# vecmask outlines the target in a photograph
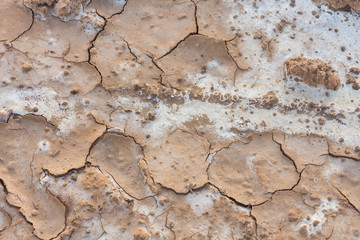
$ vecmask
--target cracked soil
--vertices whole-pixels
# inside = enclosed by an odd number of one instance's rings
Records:
[[[110,240],[117,239],[153,240],[198,239],[333,239],[360,240],[360,0],[54,0],[0,0],[0,239]]]

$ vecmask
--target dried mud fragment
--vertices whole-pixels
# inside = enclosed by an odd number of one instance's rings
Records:
[[[101,81],[101,77],[95,68],[86,62],[75,63],[69,63],[66,61],[59,59],[48,58],[39,60],[42,62],[37,61],[37,63],[34,67],[36,72],[40,75],[40,79],[44,82],[41,84],[50,88],[51,88],[61,96],[64,97],[71,95],[75,93],[80,95],[84,95],[88,93],[94,89]],[[48,64],[51,63],[51,68]]]
[[[138,214],[133,211],[132,199],[127,198],[113,183],[112,181],[103,175],[100,171],[93,167],[85,167],[84,169],[72,172],[61,178],[55,178],[52,176],[47,176],[42,179],[42,183],[46,185],[52,193],[65,203],[68,208],[66,222],[66,228],[55,240],[68,239],[97,239],[102,236],[105,239],[132,239],[133,234],[141,224],[142,219]]]
[[[330,156],[326,164],[322,166],[316,166],[310,165],[306,167],[302,173],[299,184],[293,189],[300,194],[303,199],[305,204],[314,208],[314,213],[300,219],[298,226],[306,239],[325,239],[335,232],[343,231],[343,235],[342,238],[348,238],[352,239],[354,236],[354,230],[359,229],[360,225],[360,216],[359,212],[355,210],[343,196],[334,186],[331,182],[335,178],[342,174],[338,169],[340,164],[336,164],[336,161],[340,162],[339,158],[334,161]]]
[[[84,6],[87,1],[85,0],[57,0],[54,5],[53,10],[53,14],[63,20],[67,21],[73,18],[81,12],[84,7]]]
[[[57,0],[23,0],[25,6],[26,6],[31,9],[37,14],[44,18],[48,16],[49,12],[49,7],[53,5],[56,1]]]
[[[17,207],[14,207],[8,204],[6,197],[7,193],[2,185],[0,187],[0,239],[19,239],[20,235],[24,239],[34,240],[38,239],[33,233],[33,228],[31,224],[22,216]]]
[[[189,34],[196,31],[195,16],[194,18],[195,6],[190,0],[159,0],[155,1],[141,0],[137,0],[133,1],[129,1],[126,6],[126,10],[122,14],[113,16],[108,22],[116,26],[124,39],[129,42],[130,45],[153,57],[158,58],[169,52],[172,48]]]
[[[144,229],[143,228],[139,228],[135,231],[134,236],[134,240],[146,240],[150,239],[151,235]]]
[[[341,216],[337,217],[337,221],[342,224],[334,224],[334,230],[331,235],[331,239],[358,239],[360,236],[360,218],[359,214],[355,214],[357,213],[351,209],[347,208]]]
[[[146,191],[145,185],[147,184],[141,172],[140,165],[140,161],[144,161],[141,147],[130,137],[112,133],[107,133],[92,149],[88,161],[99,166],[102,171],[110,174],[119,185],[131,196],[138,199],[142,199],[149,195]]]
[[[360,2],[357,0],[326,0],[330,5],[331,7],[337,10],[350,11],[350,9],[352,9],[358,13],[360,13]],[[319,0],[314,0],[314,2],[319,3],[323,2]]]
[[[360,73],[360,68],[354,67],[353,67],[349,69],[350,73],[352,73],[356,75],[359,75]]]
[[[101,73],[103,80],[102,84],[105,88],[110,89],[125,88],[129,89],[136,85],[140,85],[156,83],[159,81],[161,72],[152,62],[151,58],[131,47],[131,49],[121,37],[122,32],[120,31],[118,26],[113,24],[110,22],[97,38],[90,52],[91,56],[91,63],[94,64]]]
[[[211,37],[218,39],[227,40],[234,38],[236,33],[230,24],[230,21],[235,15],[243,10],[242,4],[235,2],[228,1],[210,0],[204,0],[200,1],[197,1],[197,19],[199,27],[199,33]]]
[[[276,94],[272,91],[269,92],[263,96],[262,96],[261,100],[262,107],[266,109],[270,109],[274,108],[279,101],[279,99]]]
[[[220,195],[214,187],[207,186],[200,190],[186,195],[169,196],[169,203],[166,226],[173,231],[177,239],[255,239],[255,225],[253,219],[248,215],[247,210],[238,206],[227,198]]]
[[[89,118],[87,122],[83,122],[82,124],[71,131],[64,136],[60,139],[53,140],[49,140],[50,149],[46,151],[40,151],[34,154],[34,158],[41,163],[42,167],[47,170],[51,173],[57,175],[61,175],[66,173],[70,170],[79,168],[83,166],[86,158],[89,152],[89,150],[95,140],[101,136],[106,129],[106,127],[102,125],[98,124],[92,119]]]
[[[68,97],[71,93],[73,89],[79,89],[78,94],[84,95],[94,89],[97,84],[100,83],[101,79],[95,68],[86,62],[80,63],[69,63],[61,59],[46,57],[42,57],[35,60],[29,58],[25,54],[14,49],[7,49],[2,56],[0,54],[0,66],[2,70],[2,77],[7,80],[5,85],[9,87],[20,88],[25,88],[46,87],[53,90],[55,92],[61,97]]]
[[[206,141],[202,138],[181,130],[177,130],[169,135],[167,139],[157,145],[148,146],[145,153],[150,173],[156,183],[159,183],[163,186],[172,189],[178,193],[186,193],[190,190],[202,187],[207,181],[207,177],[206,170],[208,166],[206,162],[209,147]]]
[[[271,199],[265,203],[259,206],[254,206],[251,213],[257,220],[257,232],[259,239],[307,239],[306,237],[298,226],[301,219],[313,214],[314,210],[310,207],[304,204],[300,195],[292,191],[281,191],[274,193]]]
[[[18,118],[13,115],[10,119],[8,123],[0,123],[1,146],[0,155],[0,165],[1,177],[8,189],[7,201],[11,204],[20,208],[20,211],[33,226],[35,235],[43,239],[49,239],[56,236],[64,229],[65,219],[65,207],[61,202],[40,185],[38,181],[42,172],[41,165],[34,160],[34,154],[42,148],[47,147],[46,138],[53,138],[53,132],[46,130],[51,127],[44,118],[30,115]],[[21,146],[19,149],[13,146]]]
[[[200,88],[206,87],[211,82],[221,85],[222,81],[232,85],[234,79],[234,75],[237,68],[234,62],[227,52],[225,43],[222,41],[200,35],[192,35],[183,42],[181,42],[177,48],[168,55],[156,61],[159,66],[164,72],[163,78],[163,83],[167,84],[177,89]]]
[[[14,47],[23,52],[26,52],[30,58],[41,58],[45,56],[63,58],[68,61],[77,62],[84,62],[88,61],[88,50],[91,46],[91,42],[96,35],[96,31],[86,31],[83,25],[80,21],[63,22],[59,19],[54,17],[50,17],[45,21],[35,19],[32,28],[15,41],[13,43]]]
[[[272,57],[274,51],[271,42],[272,41],[271,39],[269,40],[267,36],[262,33],[261,31],[258,31],[253,34],[253,39],[256,39],[260,40],[261,44],[261,47],[264,52],[265,50],[269,57]]]
[[[292,76],[296,78],[300,78],[299,81],[302,81],[308,85],[314,87],[318,87],[319,84],[330,90],[337,90],[340,86],[340,79],[333,73],[334,71],[331,66],[323,62],[319,59],[308,59],[304,57],[300,56],[299,57],[291,58],[287,60],[284,64],[286,69],[286,76]]]
[[[5,84],[8,86],[18,87],[20,84],[24,85],[33,86],[37,85],[42,82],[38,74],[34,69],[32,61],[24,54],[20,52],[13,49],[6,49],[2,55],[0,55],[0,65],[1,69],[2,77],[7,80]],[[25,64],[32,67],[31,70],[29,67],[25,74],[21,66]]]
[[[53,18],[59,19],[63,22],[68,22],[70,27],[74,22],[81,23],[84,29],[84,32],[90,35],[94,36],[97,32],[101,30],[105,24],[105,19],[97,13],[97,10],[93,8],[88,8],[87,5],[92,1],[84,0],[24,0],[24,4],[30,8],[35,12],[36,19],[47,22]],[[74,58],[79,58],[76,54]],[[74,35],[77,32],[73,32]],[[46,33],[49,35],[49,32]]]
[[[248,57],[243,54],[241,49],[244,47],[246,47],[242,41],[241,43],[241,38],[239,37],[235,37],[234,39],[228,42],[227,43],[227,47],[229,55],[231,55],[234,60],[236,63],[239,69],[243,70],[247,70],[251,69],[251,66],[248,60]]]
[[[320,167],[311,165],[307,166],[302,173],[300,181],[293,191],[285,191],[277,192],[273,195],[271,200],[260,206],[254,206],[251,213],[257,220],[258,232],[258,236],[262,239],[325,239],[331,236],[336,239],[343,233],[341,238],[348,239],[352,239],[357,236],[358,232],[360,215],[356,209],[354,209],[342,195],[349,195],[349,201],[355,206],[352,201],[357,202],[359,197],[355,195],[351,195],[349,190],[346,194],[337,190],[334,186],[340,187],[343,183],[342,189],[352,188],[358,185],[358,172],[356,164],[359,164],[352,160],[347,160],[344,167],[343,160],[332,158],[328,156],[324,165]],[[356,193],[353,188],[351,193]]]
[[[11,219],[7,212],[3,211],[5,210],[0,210],[0,232],[4,231],[5,229],[9,227],[11,223]]]
[[[252,104],[256,106],[257,108],[270,110],[271,109],[275,107],[279,101],[279,99],[276,94],[272,91],[270,91],[261,97],[250,100],[250,104]]]
[[[360,185],[360,162],[350,159],[344,159],[338,158],[328,157],[328,163],[325,167],[323,171],[325,171],[332,174],[330,180],[333,186],[337,188],[349,201],[360,212],[360,191],[358,190]]]
[[[170,230],[172,229],[167,228],[165,224],[166,224],[167,214],[168,213],[164,212],[162,214],[156,217],[153,223],[150,227],[152,238],[151,236],[151,240],[153,239],[157,240],[166,239],[171,240],[175,240],[176,238],[175,234]]]
[[[108,18],[112,16],[114,14],[122,12],[125,4],[126,4],[126,0],[92,0],[88,6],[86,7],[89,8],[94,8],[98,14],[106,18]]]
[[[250,204],[252,205],[261,203],[267,200],[271,197],[271,193],[277,190],[284,189],[290,189],[295,185],[298,179],[298,174],[291,160],[283,155],[278,144],[273,141],[271,132],[263,134],[258,134],[254,135],[249,143],[244,143],[240,141],[232,143],[229,147],[222,149],[216,153],[209,168],[209,176],[210,182],[218,187],[227,195],[246,205]]]
[[[341,157],[345,157],[352,158],[358,160],[360,160],[360,153],[359,148],[351,148],[348,146],[342,143],[339,143],[334,141],[328,140],[329,153],[332,155]]]
[[[107,90],[99,85],[93,91],[86,95],[83,103],[85,103],[85,109],[91,113],[97,121],[105,124],[110,129],[116,129],[117,131],[124,132],[125,127],[130,113],[124,111],[132,107],[127,108],[128,104],[124,104],[118,105],[114,103],[113,93],[111,96]],[[87,101],[90,104],[86,104]]]
[[[22,0],[2,0],[0,3],[0,14],[1,18],[0,25],[0,41],[11,41],[15,39],[24,32],[29,29],[32,23],[32,15],[31,11],[24,6]]]
[[[230,143],[239,140],[243,142],[247,142],[251,141],[250,137],[254,134],[250,131],[241,131],[235,128],[229,130],[236,135],[232,138],[220,136],[214,129],[214,122],[210,121],[210,120],[206,114],[199,116],[195,117],[190,121],[185,122],[184,125],[188,131],[196,130],[197,134],[201,136],[206,138],[210,146],[209,151],[212,153],[220,149],[230,145]]]
[[[319,165],[323,164],[327,160],[323,155],[328,155],[328,147],[327,140],[322,137],[314,135],[307,136],[297,135],[289,135],[278,132],[274,134],[274,140],[280,144],[282,149],[286,155],[292,159],[295,163],[299,172],[300,172],[304,169],[306,165],[310,164]]]

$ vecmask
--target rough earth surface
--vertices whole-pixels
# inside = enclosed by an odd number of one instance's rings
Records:
[[[340,84],[340,79],[332,72],[332,68],[324,63],[319,59],[311,60],[307,59],[303,57],[297,57],[289,59],[285,62],[286,75],[294,76],[300,79],[299,80],[304,82],[310,86],[314,87],[318,87],[319,85],[323,85],[326,89],[337,90]]]
[[[360,0],[270,0],[264,1],[234,0],[1,0],[0,8],[0,239],[108,240],[117,239],[154,240],[199,239],[335,239],[360,240],[360,107],[359,102],[360,78]]]

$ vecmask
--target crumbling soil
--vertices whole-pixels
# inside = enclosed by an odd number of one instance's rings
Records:
[[[360,12],[360,2],[356,0],[326,0],[330,5],[333,8],[337,10],[348,11],[349,11],[352,9],[358,13]]]
[[[326,89],[337,90],[340,86],[340,79],[333,72],[332,67],[323,62],[319,59],[309,59],[302,57],[297,57],[295,58],[291,58],[287,60],[284,64],[286,69],[286,75],[293,76],[299,78],[296,80],[302,81],[310,86],[314,87],[318,87],[318,85],[323,85]]]

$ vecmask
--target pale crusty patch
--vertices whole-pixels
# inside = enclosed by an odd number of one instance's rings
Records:
[[[52,15],[58,17],[63,20],[69,20],[74,18],[83,8],[85,4],[86,0],[24,0],[24,4],[31,9],[37,14],[43,18],[45,19],[50,15]]]
[[[78,239],[100,238],[102,235],[109,234],[105,237],[108,239],[116,239],[119,235],[125,239],[132,239],[137,227],[141,226],[141,221],[147,218],[145,216],[141,217],[133,208],[133,199],[128,197],[117,187],[113,184],[111,180],[94,167],[86,167],[81,170],[76,170],[63,177],[57,178],[50,176],[41,180],[44,184],[48,185],[53,194],[63,201],[68,207],[66,221],[66,226],[64,230],[56,239],[67,239],[71,238]]]
[[[359,220],[360,218],[358,212],[348,201],[344,196],[349,194],[345,187],[350,187],[354,184],[352,181],[358,181],[357,177],[353,178],[357,170],[353,171],[347,171],[350,176],[344,176],[344,172],[342,172],[342,164],[340,159],[334,159],[328,155],[328,158],[323,166],[308,165],[302,173],[300,181],[294,189],[294,191],[300,194],[305,204],[310,207],[314,208],[314,213],[301,219],[298,225],[299,229],[307,239],[322,239],[328,237],[334,232],[338,235],[341,231],[349,236],[356,236],[356,231],[355,230],[359,228]],[[356,194],[352,196],[350,194],[351,199],[358,203],[358,197]],[[345,184],[341,189],[336,187],[336,183],[341,183]],[[339,222],[343,223],[341,227],[338,228]],[[346,195],[341,191],[345,190]],[[347,163],[347,167],[352,165]],[[340,180],[341,176],[345,178]]]
[[[254,239],[255,231],[255,224],[253,219],[247,214],[246,210],[232,203],[232,201],[225,197],[220,195],[214,187],[207,186],[196,192],[185,195],[169,195],[168,199],[169,203],[166,226],[174,231],[177,238],[182,239],[207,239],[207,237],[214,239],[244,239]]]

